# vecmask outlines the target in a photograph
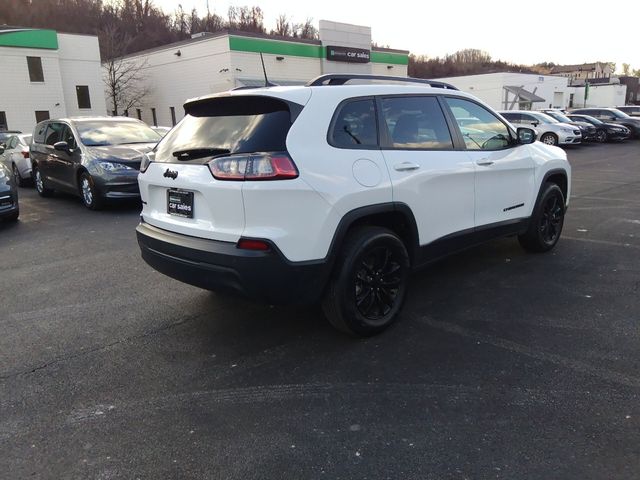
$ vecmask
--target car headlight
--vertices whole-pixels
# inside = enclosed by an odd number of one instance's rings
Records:
[[[102,161],[97,163],[104,171],[109,172],[117,172],[135,170],[135,169],[124,164],[120,163]]]
[[[0,180],[3,180],[8,177],[7,176],[4,171],[4,169],[0,168]]]
[[[561,131],[565,134],[573,135],[574,134],[573,129],[569,129],[563,128]]]

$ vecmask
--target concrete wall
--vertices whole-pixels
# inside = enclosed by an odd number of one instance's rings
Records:
[[[305,57],[299,57],[287,55],[263,54],[264,63],[270,82],[286,84],[288,82],[305,83],[311,79],[321,74],[321,65],[317,59]],[[231,51],[231,60],[233,68],[233,74],[237,79],[248,78],[263,79],[264,76],[260,57],[258,53],[235,51]],[[239,86],[241,82],[237,82],[235,86]],[[282,60],[277,60],[278,57],[282,57]],[[236,70],[238,67],[240,71]]]
[[[35,111],[49,111],[51,117],[66,115],[66,110],[59,65],[58,52],[54,50],[8,47],[0,47],[0,63],[2,67],[2,95],[0,95],[0,110],[5,112],[9,129],[31,132],[36,122]],[[27,64],[27,56],[41,57],[44,82],[31,82]]]
[[[564,77],[532,74],[508,73],[487,74],[442,78],[441,80],[452,84],[461,90],[474,95],[495,109],[501,110],[510,108],[511,104],[505,105],[505,86],[514,86],[521,87],[544,99],[544,102],[533,103],[533,109],[550,108],[566,108],[569,103],[569,94],[573,93],[573,89],[567,85],[568,79]],[[517,102],[512,109],[519,109]],[[513,100],[513,94],[508,97]]]
[[[319,33],[320,39],[323,45],[342,46],[371,50],[371,27],[354,25],[324,20],[320,20],[319,25]],[[330,61],[323,58],[321,62],[323,73],[355,73],[368,74],[372,73],[372,63],[350,63]]]
[[[35,111],[48,111],[50,118],[58,118],[73,115],[105,115],[104,100],[104,92],[101,75],[99,50],[97,37],[73,35],[58,34],[59,50],[16,47],[0,47],[0,65],[2,65],[2,95],[0,95],[0,110],[6,113],[8,128],[31,133],[36,123]],[[30,82],[27,61],[28,56],[41,58],[44,82]],[[76,85],[89,85],[92,109],[78,110],[77,98],[75,89]]]
[[[60,71],[67,115],[72,116],[106,115],[104,91],[100,58],[99,42],[97,37],[68,34],[58,34]],[[89,90],[91,109],[79,109],[76,86],[87,86]]]
[[[208,38],[186,45],[170,47],[141,55],[126,57],[122,62],[141,67],[140,73],[149,92],[138,107],[142,114],[142,120],[153,126],[152,107],[156,110],[157,125],[172,126],[171,107],[175,108],[176,122],[184,116],[183,104],[187,99],[233,88],[235,84],[231,68],[231,62],[227,36],[213,38]],[[130,117],[137,117],[135,107],[128,112]],[[110,112],[113,106],[107,105]],[[181,55],[175,55],[179,50]]]
[[[585,102],[585,87],[572,87],[573,99],[573,108],[594,107],[613,107],[625,104],[626,90],[626,85],[616,84],[608,84],[606,85],[590,85],[589,90],[589,97]]]

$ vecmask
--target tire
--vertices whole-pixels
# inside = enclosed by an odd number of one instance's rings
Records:
[[[554,248],[560,237],[564,221],[564,217],[566,209],[564,196],[559,186],[554,183],[548,182],[543,185],[541,194],[531,217],[528,229],[524,234],[517,236],[522,247],[529,252],[540,253],[549,251]]]
[[[606,131],[602,130],[599,130],[596,135],[596,141],[599,143],[604,143],[608,140]]]
[[[377,227],[360,227],[350,233],[338,257],[322,302],[322,307],[326,317],[333,326],[341,331],[356,337],[367,337],[380,333],[395,321],[402,307],[405,298],[410,270],[410,261],[405,245],[397,235],[388,229]]]
[[[553,133],[548,133],[550,132],[543,134],[540,139],[541,142],[548,145],[557,146],[558,144],[558,136]]]
[[[20,187],[25,187],[27,184],[26,180],[21,177],[18,169],[15,164],[12,164],[12,172],[15,183]]]
[[[33,171],[34,184],[37,192],[40,196],[45,197],[49,197],[53,194],[54,190],[46,186],[45,181],[40,172],[38,168],[34,166]]]
[[[10,222],[14,222],[18,220],[19,216],[19,209],[16,209],[16,211],[11,213],[11,214],[4,217],[5,220]]]
[[[78,186],[80,195],[83,202],[86,207],[92,210],[99,210],[103,208],[104,200],[96,188],[94,180],[88,172],[83,172],[79,178],[79,184]]]

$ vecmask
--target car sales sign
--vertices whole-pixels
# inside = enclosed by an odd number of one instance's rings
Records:
[[[337,46],[326,46],[326,59],[333,61],[355,63],[370,63],[370,50],[356,48]]]

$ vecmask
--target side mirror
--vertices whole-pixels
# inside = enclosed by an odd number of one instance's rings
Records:
[[[53,148],[58,151],[69,152],[69,150],[70,150],[68,145],[67,142],[63,141],[59,141],[59,142],[54,143]]]
[[[534,130],[529,128],[523,127],[517,128],[518,144],[530,144],[535,142],[536,138],[536,134]]]

